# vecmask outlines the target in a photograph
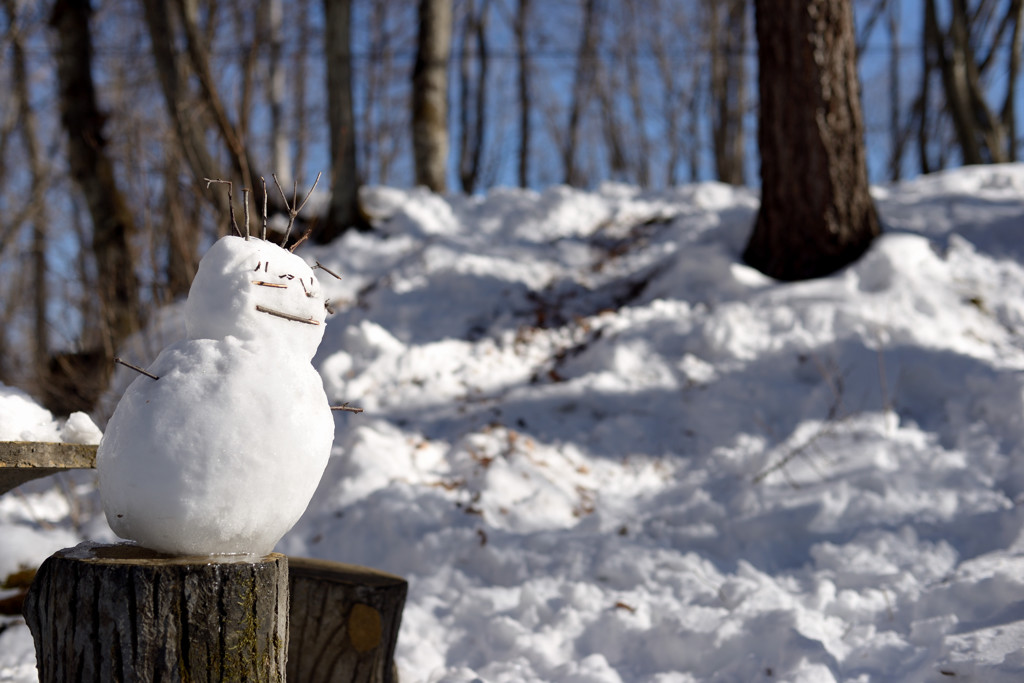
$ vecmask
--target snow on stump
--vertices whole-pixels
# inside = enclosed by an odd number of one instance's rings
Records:
[[[285,681],[288,640],[288,559],[277,552],[261,558],[248,557],[236,562],[224,557],[168,556],[133,545],[83,544],[56,553],[42,564],[25,600],[25,617],[34,638],[40,683],[65,683],[69,681],[240,681],[276,683]]]
[[[288,680],[304,683],[390,683],[397,681],[393,660],[408,584],[403,578],[368,568],[333,562],[292,557],[290,561],[291,629],[288,656]]]

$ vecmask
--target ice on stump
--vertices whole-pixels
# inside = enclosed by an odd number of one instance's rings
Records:
[[[302,515],[323,474],[333,442],[334,422],[320,376],[310,363],[324,334],[325,301],[313,270],[299,257],[267,241],[230,236],[220,239],[203,257],[186,302],[187,339],[165,348],[148,369],[158,380],[140,375],[126,390],[108,424],[97,455],[100,494],[108,523],[117,535],[156,550],[176,554],[267,554]]]

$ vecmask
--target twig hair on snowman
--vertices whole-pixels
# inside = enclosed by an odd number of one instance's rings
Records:
[[[266,240],[266,188],[265,183],[262,239],[249,235],[247,194],[244,237],[232,220],[236,234],[220,238],[202,258],[185,303],[186,339],[168,346],[125,391],[107,426],[96,457],[101,500],[109,526],[119,536],[160,552],[182,555],[267,555],[304,512],[322,476],[332,448],[335,424],[322,381],[311,362],[324,334],[327,303],[313,269],[291,251]],[[312,192],[299,205],[284,199],[290,214],[287,238],[295,218]]]

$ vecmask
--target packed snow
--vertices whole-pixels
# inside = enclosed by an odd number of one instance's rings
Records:
[[[201,261],[185,305],[186,338],[167,347],[128,388],[109,421],[97,454],[99,492],[107,522],[118,536],[162,552],[191,555],[241,554],[266,555],[299,519],[319,484],[332,448],[334,422],[320,376],[310,363],[323,336],[326,307],[321,287],[311,268],[301,258],[266,240],[227,236],[215,243]]]
[[[774,283],[739,260],[757,208],[756,192],[708,182],[654,193],[614,184],[589,193],[558,186],[540,193],[500,188],[480,197],[442,197],[419,190],[368,188],[363,196],[380,230],[350,234],[329,246],[299,250],[307,263],[318,262],[344,279],[320,278],[325,295],[336,309],[314,361],[332,404],[351,402],[365,414],[336,413],[333,454],[306,514],[276,548],[283,552],[367,565],[402,575],[411,582],[396,657],[403,682],[552,681],[577,683],[731,681],[853,682],[1024,681],[1024,164],[967,168],[874,189],[887,232],[858,263],[830,277],[801,283]],[[7,571],[80,539],[114,540],[97,506],[92,475],[0,496],[0,556]],[[33,681],[31,638],[19,618],[7,617],[0,638],[0,681]]]

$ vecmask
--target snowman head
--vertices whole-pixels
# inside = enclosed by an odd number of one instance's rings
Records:
[[[221,339],[229,336],[302,354],[307,360],[312,359],[323,336],[326,311],[322,289],[311,268],[298,256],[270,242],[261,239],[226,236],[217,241],[203,257],[190,289],[185,309],[187,335],[193,339]]]

